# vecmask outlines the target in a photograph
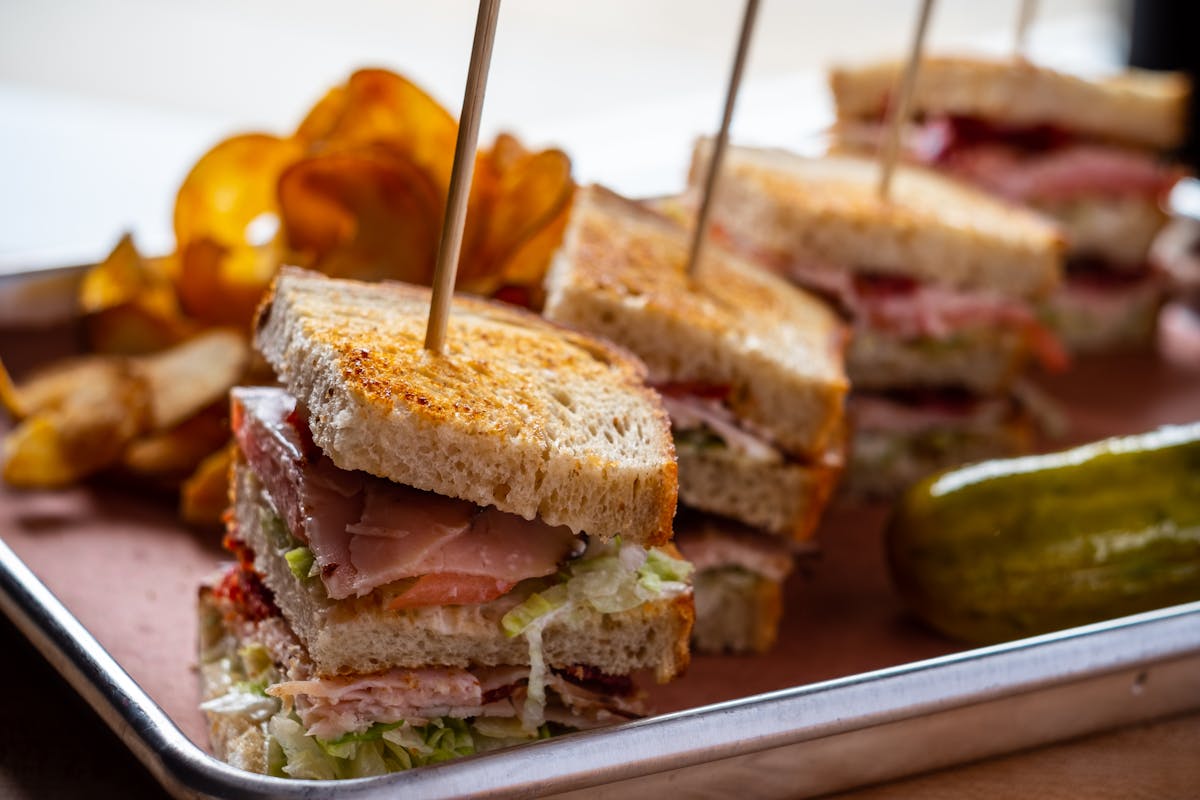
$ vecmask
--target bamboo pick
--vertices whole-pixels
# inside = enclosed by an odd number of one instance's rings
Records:
[[[1019,0],[1019,9],[1014,41],[1014,56],[1018,61],[1026,58],[1028,34],[1037,10],[1037,0]]]
[[[918,73],[925,35],[934,0],[922,0],[908,62],[892,106],[892,113],[881,155],[881,172],[878,190],[880,198],[886,203],[889,199],[890,186],[899,150],[900,140],[904,124],[907,120],[909,108]]]
[[[717,182],[728,140],[729,130],[748,52],[759,4],[759,0],[747,0],[733,67],[726,94],[722,120],[710,158],[699,211],[695,221],[686,272],[690,276],[695,274],[706,239],[712,199]]]
[[[469,193],[473,175],[481,114],[496,29],[500,0],[480,0],[449,187],[447,203],[438,252],[424,347],[435,353],[441,353],[444,347],[449,312],[461,250]]]

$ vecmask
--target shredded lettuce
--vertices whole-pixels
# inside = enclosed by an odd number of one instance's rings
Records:
[[[543,591],[534,593],[503,616],[501,626],[508,638],[525,635],[529,648],[530,674],[525,704],[521,712],[521,720],[527,733],[536,730],[544,720],[546,666],[542,648],[542,630],[557,615],[570,613],[575,608],[589,607],[602,613],[615,613],[629,610],[666,594],[684,591],[693,568],[687,561],[674,558],[656,549],[647,550],[637,545],[624,544],[619,537],[608,543],[594,543],[584,557],[568,564],[561,575],[560,582]]]
[[[284,755],[283,773],[291,778],[317,780],[332,780],[339,777],[337,760],[325,753],[314,738],[308,736],[298,720],[288,715],[276,714],[269,722],[268,729],[271,736],[282,748]]]
[[[532,623],[564,605],[570,597],[567,584],[559,583],[541,592],[534,593],[503,616],[501,620],[501,625],[506,635],[510,638],[517,636],[526,631]]]
[[[279,701],[266,695],[262,685],[256,683],[238,682],[227,692],[204,702],[200,706],[201,710],[216,714],[238,716],[244,715],[256,721],[264,721],[279,710]]]
[[[276,772],[295,778],[319,780],[376,776],[476,753],[473,731],[466,721],[450,718],[434,719],[425,725],[413,726],[405,722],[377,723],[365,731],[347,734],[334,740],[326,740],[306,735],[295,713],[279,713],[270,720],[269,731],[284,754]]]
[[[315,559],[311,550],[303,545],[288,550],[284,555],[290,570],[296,578],[302,580],[314,576]]]

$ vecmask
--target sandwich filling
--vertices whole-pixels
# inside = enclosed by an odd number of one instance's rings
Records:
[[[779,538],[770,536],[727,520],[692,511],[683,511],[677,521],[676,539],[681,552],[695,565],[696,624],[693,633],[694,647],[711,652],[766,652],[775,644],[782,612],[782,584],[793,569],[795,544],[790,548]],[[810,550],[816,546],[805,542]]]
[[[1181,174],[1178,168],[1162,161],[1153,151],[1094,141],[1053,125],[1008,126],[963,116],[930,116],[916,122],[906,135],[905,147],[910,157],[920,163],[946,170],[1012,201],[1034,205],[1094,196],[1163,198]],[[879,119],[863,124],[845,123],[838,134],[851,143],[875,147],[882,140],[883,124]]]
[[[566,527],[553,527],[508,513],[404,486],[363,473],[340,469],[314,445],[293,398],[281,389],[238,389],[233,396],[233,427],[240,449],[281,514],[290,534],[310,551],[313,569],[333,599],[362,596],[398,581],[409,582],[389,600],[389,608],[487,602],[508,593],[519,581],[556,574],[560,563],[583,552],[584,542]]]
[[[640,697],[629,678],[608,676],[583,666],[549,670],[544,678],[544,717],[532,726],[523,716],[533,674],[530,666],[394,669],[368,674],[319,678],[303,647],[280,614],[260,577],[245,562],[232,566],[215,585],[202,590],[201,668],[207,689],[202,709],[211,715],[247,719],[263,729],[268,745],[268,773],[309,780],[373,776],[551,735],[558,730],[586,729],[634,718],[646,713]],[[240,558],[253,557],[241,544]]]
[[[839,265],[819,263],[804,255],[764,251],[729,231],[720,228],[720,234],[730,245],[747,253],[795,283],[826,298],[860,331],[907,343],[916,348],[938,349],[950,342],[968,341],[981,335],[990,336],[1000,332],[1010,334],[1020,341],[1022,350],[1032,354],[1045,369],[1056,371],[1065,368],[1069,356],[1055,333],[1043,323],[1028,303],[996,293],[934,285],[903,276],[881,274],[867,266],[847,269]]]
[[[238,388],[232,393],[232,423],[250,480],[244,488],[253,520],[232,519],[225,546],[240,560],[208,594],[232,646],[213,660],[218,671],[250,673],[250,665],[240,656],[250,644],[266,652],[253,676],[225,680],[204,707],[211,714],[271,711],[262,721],[279,751],[278,770],[293,777],[347,777],[386,764],[390,770],[461,754],[459,750],[547,735],[556,726],[583,730],[641,714],[631,681],[582,666],[548,665],[542,651],[542,630],[558,616],[585,610],[611,614],[690,592],[690,564],[665,551],[614,540],[605,542],[558,527],[339,468],[312,443],[304,416],[291,396],[279,389]],[[365,603],[396,614],[454,606],[478,607],[508,638],[525,637],[529,664],[489,666],[428,666],[359,674],[321,674],[279,610],[255,563],[256,555],[238,533],[239,524],[254,524],[269,552],[258,556],[283,559],[293,577],[326,603]],[[449,754],[417,747],[413,735],[451,737],[457,750]],[[370,750],[371,767],[342,762]],[[389,741],[409,754],[402,758]]]
[[[1151,150],[1094,141],[1050,125],[1019,127],[998,125],[970,117],[928,117],[914,125],[907,134],[906,147],[910,159],[953,175],[998,196],[1045,213],[1061,226],[1069,247],[1067,281],[1060,294],[1069,298],[1044,307],[1042,316],[1072,344],[1086,338],[1088,324],[1104,325],[1105,311],[1141,301],[1149,293],[1161,298],[1164,282],[1147,256],[1155,237],[1167,220],[1161,204],[1183,172]],[[842,123],[838,134],[851,145],[874,147],[882,134],[882,123]],[[1084,325],[1072,324],[1083,315]],[[1068,315],[1060,327],[1059,316]]]
[[[935,390],[896,390],[878,393],[857,393],[851,396],[848,409],[854,430],[850,484],[862,495],[889,495],[929,473],[966,462],[1019,454],[1027,450],[1032,443],[1034,420],[1029,407],[1012,394],[982,397],[959,389],[944,388]]]
[[[751,461],[780,464],[787,462],[798,463],[821,463],[832,467],[840,464],[840,450],[835,447],[813,458],[784,450],[768,430],[734,413],[727,401],[734,387],[700,382],[656,383],[655,388],[660,394],[671,421],[673,435],[677,448],[703,449],[713,447],[726,448]]]

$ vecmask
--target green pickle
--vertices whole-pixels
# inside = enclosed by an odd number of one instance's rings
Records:
[[[899,504],[885,534],[893,580],[908,605],[927,623],[949,636],[973,643],[994,643],[1200,599],[1200,422],[1134,436],[1113,438],[1058,453],[985,462],[936,474],[911,487]]]

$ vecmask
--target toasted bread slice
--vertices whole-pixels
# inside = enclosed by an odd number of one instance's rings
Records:
[[[337,601],[329,599],[319,578],[300,580],[293,575],[284,556],[292,544],[273,541],[264,521],[273,513],[259,481],[249,468],[240,464],[235,469],[235,516],[238,535],[255,552],[254,564],[290,626],[305,647],[317,673],[322,676],[372,672],[391,667],[529,665],[529,643],[522,637],[507,638],[499,623],[502,616],[514,604],[507,596],[489,604],[414,608],[397,611],[387,610],[377,594]],[[545,663],[557,667],[585,664],[611,675],[625,675],[640,669],[651,669],[662,682],[683,672],[689,660],[687,643],[694,615],[691,593],[685,593],[617,613],[602,614],[583,607],[550,621],[541,634]]]
[[[692,633],[693,648],[707,652],[766,652],[775,644],[783,611],[782,584],[794,567],[794,555],[783,542],[720,519],[701,514],[687,514],[677,522],[677,541],[684,556],[698,563],[694,581],[696,604],[696,622]]]
[[[422,348],[431,291],[406,284],[371,284],[332,279],[288,267],[282,271],[257,317],[256,345],[306,412],[314,441],[340,468],[368,472],[400,483],[462,499],[606,539],[619,535],[634,543],[657,544],[669,540],[677,493],[676,465],[668,418],[656,394],[644,386],[645,367],[633,356],[592,337],[558,328],[530,313],[484,300],[460,297],[452,305],[445,353],[435,354]]]
[[[1156,197],[1131,196],[1123,197],[1094,196],[1055,203],[1044,202],[1037,205],[1036,209],[1053,219],[1063,232],[1068,244],[1069,257],[1088,257],[1102,260],[1119,270],[1140,268],[1146,261],[1154,240],[1169,218]]]
[[[782,450],[803,458],[825,453],[841,427],[842,401],[848,387],[841,358],[845,335],[839,319],[824,302],[711,243],[694,277],[685,275],[689,233],[665,217],[594,185],[577,192],[563,246],[547,277],[546,317],[605,337],[637,353],[647,364],[653,381],[695,383],[729,387],[727,403],[734,414],[766,432]]]
[[[1019,375],[1030,354],[1026,334],[1019,329],[979,326],[962,329],[948,336],[904,339],[864,326],[856,331],[847,355],[847,369],[856,390],[882,390],[908,388],[963,387],[981,395],[1005,391]]]
[[[877,160],[847,156],[807,158],[781,150],[730,146],[712,208],[712,220],[736,246],[776,264],[790,264],[909,277],[918,281],[969,290],[986,290],[1016,298],[1043,297],[1060,283],[1064,244],[1057,228],[1033,213],[1006,204],[983,193],[920,167],[897,166],[888,201],[878,195],[879,167]],[[689,181],[695,191],[709,158],[710,140],[701,140],[696,147]]]
[[[678,451],[680,474],[680,502],[692,508],[733,519],[773,535],[796,541],[804,541],[810,539],[842,471],[841,463],[800,463],[783,460],[767,461],[750,458],[728,447],[696,447],[680,444]]]
[[[1064,287],[1041,305],[1039,312],[1069,351],[1076,354],[1110,352],[1150,351],[1155,340],[1159,312],[1167,298],[1168,286],[1162,275],[1151,274],[1106,286],[1103,276],[1098,283],[1089,283],[1086,276],[1069,280]]]
[[[1051,125],[1094,138],[1163,149],[1176,147],[1183,142],[1190,85],[1183,73],[1162,73],[1134,70],[1097,80],[1088,80],[1020,60],[988,58],[977,56],[945,56],[925,58],[922,62],[912,100],[912,111],[917,114],[968,116],[1010,126]],[[894,93],[903,64],[897,60],[867,65],[834,67],[829,76],[839,118],[880,118],[884,113],[889,97]]]

